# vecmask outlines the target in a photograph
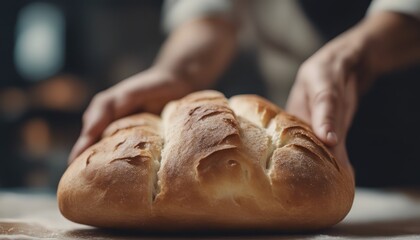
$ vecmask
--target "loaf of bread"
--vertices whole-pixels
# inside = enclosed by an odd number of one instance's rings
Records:
[[[286,113],[269,101],[254,95],[241,95],[226,99],[223,94],[215,91],[200,91],[166,105],[161,117],[147,113],[141,113],[115,121],[104,132],[101,140],[81,154],[69,167],[61,179],[58,189],[58,201],[61,212],[68,219],[78,223],[107,228],[127,228],[145,230],[201,230],[262,229],[291,231],[319,229],[334,225],[345,217],[352,205],[354,194],[354,180],[350,166],[337,161],[307,125],[298,119]]]

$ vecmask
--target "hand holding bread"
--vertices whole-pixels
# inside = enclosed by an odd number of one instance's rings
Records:
[[[153,67],[122,81],[118,84],[102,92],[96,94],[83,116],[83,128],[80,136],[72,150],[68,162],[72,161],[87,148],[99,140],[101,134],[110,123],[120,118],[136,112],[141,111],[156,113],[160,112],[168,101],[181,97],[194,90],[189,84],[176,74],[166,69],[159,66],[153,66]]]

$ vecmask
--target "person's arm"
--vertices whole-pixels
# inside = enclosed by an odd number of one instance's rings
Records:
[[[411,64],[420,63],[420,21],[405,15],[389,12],[384,12],[371,15],[352,29],[328,43],[304,63],[299,70],[296,81],[288,100],[287,109],[305,120],[312,125],[318,137],[331,146],[343,140],[356,107],[357,97],[360,91],[364,89],[377,76],[385,73]]]
[[[376,13],[369,16],[362,26],[360,31],[366,43],[367,59],[367,63],[370,67],[375,75],[379,75],[409,65],[420,63],[420,20],[412,17],[401,14],[389,12],[384,12],[382,13]]]
[[[299,69],[295,83],[289,96],[286,109],[291,113],[303,119],[310,124],[318,137],[330,147],[339,146],[342,157],[345,158],[345,139],[356,109],[359,95],[367,89],[376,77],[387,72],[412,64],[420,63],[420,21],[412,17],[397,13],[389,12],[379,12],[370,15],[356,26],[335,39],[328,43],[305,62]]]
[[[206,18],[185,23],[182,27],[172,34],[168,41],[166,42],[161,51],[156,62],[156,65],[166,69],[180,76],[191,84],[197,89],[201,89],[207,87],[212,84],[226,67],[232,58],[236,44],[236,32],[235,27],[232,23],[222,19],[214,18]]]
[[[215,81],[229,63],[234,53],[236,40],[236,33],[235,26],[230,22],[222,19],[209,17],[189,21],[184,23],[175,30],[164,44],[153,66],[147,70],[129,78],[95,96],[83,116],[83,126],[81,134],[74,147],[69,158],[70,162],[88,147],[97,141],[105,128],[113,121],[137,111],[159,112],[168,101],[179,98],[190,92],[208,87]]]

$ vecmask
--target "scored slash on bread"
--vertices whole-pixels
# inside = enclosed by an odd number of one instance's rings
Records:
[[[179,100],[168,103],[160,117],[147,113],[141,113],[115,121],[104,132],[101,140],[81,154],[69,167],[61,179],[58,190],[58,201],[60,210],[65,217],[75,222],[99,227],[140,229],[145,230],[256,229],[285,230],[309,230],[329,227],[343,219],[351,208],[354,195],[354,180],[350,166],[337,161],[321,141],[316,138],[310,127],[263,98],[253,95],[237,95],[228,100],[221,93],[214,91],[201,91],[189,95]]]

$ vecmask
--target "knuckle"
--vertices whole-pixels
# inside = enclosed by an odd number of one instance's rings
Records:
[[[90,112],[89,109],[84,112],[82,117],[83,123],[86,123],[88,121]]]
[[[94,126],[92,127],[93,126],[89,127],[83,129],[83,133],[85,137],[91,137],[96,135],[96,128]]]
[[[332,112],[329,112],[329,114],[325,115],[322,120],[322,125],[332,125],[335,121],[335,117]]]
[[[297,76],[296,80],[298,84],[312,85],[317,84],[326,80],[326,77],[324,77],[328,74],[324,71],[325,69],[320,63],[312,61],[309,59],[301,65],[297,72]]]
[[[309,62],[304,62],[300,67],[298,70],[297,75],[297,81],[302,81],[302,79],[304,79],[306,75],[310,72],[310,64],[307,63]]]
[[[86,121],[87,122],[88,122],[91,115],[92,109],[96,108],[95,107],[95,103],[94,105],[93,102],[91,102],[88,107],[84,112],[82,116],[82,119],[85,126]]]
[[[93,97],[93,98],[85,112],[84,112],[82,117],[83,123],[86,123],[91,121],[91,116],[96,113],[109,111],[112,106],[114,100],[111,98],[109,93],[102,92],[97,94]]]
[[[86,138],[90,138],[94,137],[98,134],[98,130],[100,126],[98,126],[98,123],[91,125],[93,124],[86,124],[91,122],[85,122],[83,126],[82,133],[82,135]]]
[[[105,92],[102,92],[98,93],[93,97],[92,104],[98,103],[102,103],[108,101],[109,97],[109,94]]]
[[[322,68],[322,63],[316,59],[312,58],[308,58],[305,62],[304,61],[299,69],[299,70],[304,73],[311,73],[320,69],[321,66]]]
[[[132,104],[133,102],[133,98],[131,94],[120,94],[114,99],[113,104],[114,106],[115,104],[115,108],[122,108]]]
[[[328,89],[320,91],[315,94],[313,99],[314,103],[325,102],[329,102],[333,103],[337,101],[339,97],[337,91],[335,91],[332,89]]]
[[[136,95],[130,92],[125,93],[127,94],[120,94],[117,99],[117,100],[123,104],[127,104],[131,102],[133,97],[134,96]]]
[[[100,110],[109,108],[113,103],[115,101],[115,97],[110,93],[106,92],[101,92],[97,94],[96,94],[90,105],[90,107],[97,109],[101,109]]]

